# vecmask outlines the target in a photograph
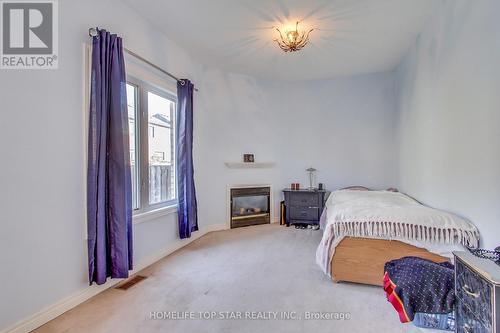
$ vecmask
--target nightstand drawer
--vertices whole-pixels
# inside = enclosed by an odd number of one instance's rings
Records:
[[[492,304],[491,300],[492,294],[492,287],[481,277],[469,268],[459,260],[456,261],[456,296],[459,302],[463,303],[478,320],[487,327],[491,327],[492,319]]]
[[[313,192],[314,193],[291,193],[290,198],[290,204],[291,206],[312,207],[319,207],[320,204],[319,199],[319,195]]]
[[[319,208],[301,207],[293,207],[293,206],[289,208],[290,210],[290,217],[291,219],[300,220],[318,220],[319,218]]]
[[[311,225],[317,225],[320,224],[316,221],[308,220],[289,220],[290,225],[302,224]]]

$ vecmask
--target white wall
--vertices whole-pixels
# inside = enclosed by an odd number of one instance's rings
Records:
[[[196,140],[195,155],[199,211],[204,222],[226,220],[226,185],[231,184],[273,184],[276,209],[282,195],[280,191],[292,182],[300,182],[304,187],[307,183],[306,167],[313,166],[318,169],[318,180],[324,183],[327,189],[359,184],[379,188],[394,186],[397,180],[396,137],[396,115],[393,73],[377,74],[327,80],[290,83],[264,81],[241,75],[223,73],[208,69],[204,74],[203,84],[200,88],[199,99],[206,109],[196,112],[195,125]],[[234,170],[225,168],[224,161],[242,161],[242,153],[254,153],[256,161],[276,161],[276,166],[271,169],[254,169]]]
[[[500,245],[500,130],[500,21],[498,17],[500,2],[493,0],[458,0],[444,2],[398,69],[399,104],[400,114],[399,124],[400,150],[400,188],[430,205],[448,210],[468,218],[478,226],[484,240],[483,245],[490,248]]]
[[[237,183],[271,183],[275,190],[276,205],[281,196],[280,190],[294,180],[306,185],[306,168],[312,165],[319,169],[318,178],[330,189],[353,184],[361,184],[381,188],[393,185],[398,177],[395,162],[395,107],[394,80],[392,74],[379,74],[313,82],[291,83],[269,82],[207,68],[162,35],[145,20],[118,0],[59,1],[59,69],[52,71],[0,71],[0,155],[3,161],[0,174],[0,210],[2,214],[0,230],[0,332],[60,301],[88,290],[87,273],[87,247],[85,237],[85,183],[84,86],[84,60],[83,43],[88,41],[87,33],[89,26],[100,26],[123,36],[126,46],[144,57],[182,77],[192,78],[200,90],[195,96],[195,145],[194,149],[200,228],[206,228],[226,222],[226,185]],[[140,264],[179,243],[175,213],[166,217],[134,225],[135,262]],[[240,160],[244,152],[253,152],[258,160],[277,162],[276,168],[265,170],[228,170],[223,162]]]

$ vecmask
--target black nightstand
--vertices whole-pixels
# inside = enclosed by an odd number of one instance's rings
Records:
[[[296,224],[319,224],[320,217],[322,213],[327,196],[328,191],[324,190],[310,190],[306,189],[302,190],[283,189],[286,209],[285,220],[287,225]]]

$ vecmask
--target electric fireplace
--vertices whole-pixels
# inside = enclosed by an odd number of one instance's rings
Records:
[[[244,188],[232,188],[230,191],[230,208],[231,228],[235,228],[240,227],[270,223],[270,187],[246,187]]]

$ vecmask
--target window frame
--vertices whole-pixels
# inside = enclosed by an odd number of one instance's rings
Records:
[[[139,108],[140,107],[139,102],[139,84],[135,82],[129,81],[128,78],[126,84],[134,87],[134,95],[135,93],[134,102],[135,102],[134,109],[135,112],[134,117],[135,133],[134,137],[135,141],[135,162],[136,174],[135,172],[136,179],[132,179],[132,183],[135,183],[135,188],[138,193],[133,194],[133,201],[136,200],[136,206],[133,205],[133,212],[140,210],[141,206],[141,186],[140,163],[140,141],[139,123],[138,118],[140,113]],[[128,102],[127,104],[127,114],[128,112]]]
[[[176,117],[177,95],[162,87],[159,87],[146,81],[133,76],[128,75],[126,83],[136,88],[136,119],[135,123],[136,127],[136,152],[137,178],[139,194],[137,194],[138,208],[133,210],[134,215],[139,215],[145,213],[167,209],[177,205],[178,201],[177,188],[176,183],[174,186],[175,191],[173,199],[158,203],[150,204],[149,171],[149,144],[148,93],[149,92],[164,98],[174,103],[174,107],[171,116],[172,121],[171,134],[171,141],[172,161],[175,183],[177,178],[176,169]]]

